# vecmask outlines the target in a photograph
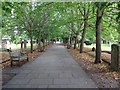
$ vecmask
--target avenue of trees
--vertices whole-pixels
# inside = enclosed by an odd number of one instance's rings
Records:
[[[31,52],[32,54],[33,46],[33,40],[37,40],[39,50],[41,47],[41,41],[43,42],[43,46],[45,46],[51,39],[56,38],[62,38],[64,43],[68,43],[70,46],[74,45],[74,49],[76,48],[78,43],[78,45],[81,53],[83,52],[84,42],[87,39],[91,39],[96,42],[96,56],[95,63],[100,63],[101,61],[101,40],[105,41],[107,44],[107,42],[120,43],[120,2],[86,2],[88,3],[82,2],[78,2],[80,3],[74,2],[44,2],[46,3],[38,2],[2,2],[2,24],[1,29],[2,33],[1,38],[5,36],[6,35],[10,36],[12,41],[16,43],[20,42],[20,39],[29,39],[31,42]]]

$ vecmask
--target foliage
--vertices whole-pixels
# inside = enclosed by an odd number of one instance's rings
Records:
[[[85,36],[86,39],[93,38],[94,41],[95,39],[95,29],[96,13],[95,11],[98,6],[98,2],[89,2],[85,3],[81,2],[77,3],[78,2],[2,2],[2,29],[1,27],[2,34],[1,36],[7,35],[11,36],[12,41],[17,42],[18,42],[20,38],[25,39],[30,39],[30,38],[41,41],[41,39],[49,40],[52,38],[58,38],[56,37],[63,38],[68,38],[72,37],[73,38],[77,36],[77,38],[80,37],[81,39],[83,31],[84,27],[84,22],[86,19],[86,15],[85,13],[89,11],[88,18],[87,16],[88,22],[88,24],[86,29]],[[120,15],[119,8],[119,3],[115,2],[109,3],[111,2],[106,2],[101,4],[103,9],[104,9],[103,19],[102,28],[102,38],[108,41],[112,41],[113,42],[118,40],[118,35],[119,31],[120,31],[118,27],[119,25],[119,13]],[[18,31],[17,32],[17,33],[14,32]]]

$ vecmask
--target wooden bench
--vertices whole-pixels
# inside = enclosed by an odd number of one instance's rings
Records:
[[[8,51],[10,55],[11,63],[11,68],[13,66],[13,62],[17,62],[19,65],[20,66],[21,66],[21,62],[26,61],[28,61],[28,54],[20,50],[12,51],[8,50]]]

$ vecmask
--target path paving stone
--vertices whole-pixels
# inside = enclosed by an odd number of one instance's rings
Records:
[[[46,85],[53,84],[53,79],[31,79],[31,81],[27,84],[35,85],[39,84],[40,85]]]
[[[18,74],[11,80],[5,85],[4,84],[3,88],[96,88],[96,87],[95,83],[91,80],[78,64],[67,51],[64,47],[65,46],[59,45],[53,45],[53,47],[52,47],[45,53],[32,62],[29,62],[25,64],[21,67],[11,70],[11,72],[17,72]]]

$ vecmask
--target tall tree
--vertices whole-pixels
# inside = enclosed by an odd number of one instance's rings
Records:
[[[90,14],[90,3],[84,3],[83,10],[82,12],[81,9],[79,9],[81,13],[81,14],[83,17],[83,26],[84,24],[82,32],[82,36],[80,44],[80,53],[84,52],[83,51],[83,47],[85,39],[85,36],[88,25],[88,21]]]
[[[98,3],[97,4],[97,9],[96,14],[97,12],[96,19],[96,54],[95,63],[100,63],[101,61],[101,28],[102,20],[103,12],[102,3],[100,2]]]

